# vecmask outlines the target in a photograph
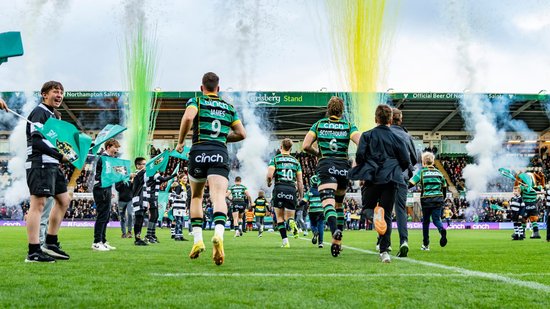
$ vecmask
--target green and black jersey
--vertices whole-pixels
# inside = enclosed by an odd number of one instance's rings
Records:
[[[319,192],[315,189],[310,189],[304,196],[303,200],[308,203],[309,203],[309,208],[308,212],[311,213],[320,213],[324,211],[321,200]]]
[[[208,95],[203,95],[192,98],[187,102],[186,108],[197,108],[197,115],[194,119],[193,124],[193,133],[192,140],[193,144],[206,143],[220,144],[225,145],[227,141],[227,136],[234,125],[240,122],[234,106],[224,101],[216,95],[210,94]]]
[[[442,173],[438,169],[433,166],[429,166],[427,167],[423,167],[417,174],[412,177],[409,181],[412,185],[420,184],[422,188],[421,195],[421,200],[428,202],[444,202],[444,192],[446,192],[447,183]]]
[[[273,166],[275,168],[274,179],[274,184],[282,184],[295,185],[297,180],[297,174],[302,172],[301,166],[298,160],[294,157],[290,155],[286,154],[278,154],[269,162],[269,166]]]
[[[257,198],[254,202],[254,215],[258,217],[263,217],[266,215],[266,211],[268,206],[268,203],[266,199],[264,198]]]
[[[231,194],[232,199],[232,202],[245,202],[247,187],[241,184],[236,184],[228,188]]]
[[[319,146],[319,151],[322,158],[333,158],[348,159],[348,149],[350,140],[352,136],[359,133],[355,125],[349,122],[334,116],[324,118],[316,122],[311,128],[308,134],[313,134],[317,141]]]
[[[537,191],[535,191],[535,189],[542,190],[542,187],[538,186],[534,188],[530,186],[528,186],[520,185],[520,193],[523,201],[526,205],[529,204],[535,204],[537,200]]]

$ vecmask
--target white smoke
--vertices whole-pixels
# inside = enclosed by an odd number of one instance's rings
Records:
[[[255,93],[245,92],[255,89],[254,81],[257,74],[257,66],[258,52],[260,48],[260,40],[267,38],[272,38],[271,33],[273,22],[269,15],[275,3],[271,3],[255,1],[236,1],[229,4],[219,3],[228,9],[222,12],[227,17],[228,25],[237,29],[232,52],[236,60],[238,76],[238,83],[234,86],[243,91],[232,96],[236,107],[246,129],[247,137],[243,142],[237,145],[238,149],[236,156],[239,161],[239,170],[231,173],[242,177],[243,184],[247,186],[251,195],[254,199],[260,189],[266,191],[266,178],[269,156],[274,150],[269,148],[269,141],[271,134],[266,117],[258,108],[254,100],[247,99]]]
[[[473,15],[469,3],[462,1],[451,0],[443,11],[448,13],[447,17],[456,35],[458,62],[465,92],[464,98],[460,102],[460,108],[465,124],[465,130],[469,132],[473,139],[466,146],[469,156],[474,157],[474,163],[467,165],[463,171],[467,192],[466,197],[471,206],[465,213],[470,216],[474,213],[480,213],[480,194],[494,189],[491,184],[498,182],[503,183],[510,182],[497,173],[500,167],[517,170],[526,167],[529,159],[514,152],[514,149],[505,147],[507,137],[505,132],[516,132],[527,139],[531,139],[534,134],[522,121],[512,119],[509,110],[511,99],[503,96],[499,98],[488,98],[487,96],[470,94],[470,91],[476,91],[483,88],[483,54],[479,50],[482,43],[477,39],[485,30],[489,22],[481,16]]]
[[[501,149],[506,137],[505,133],[494,126],[495,115],[492,113],[490,103],[475,95],[466,95],[461,102],[461,107],[465,121],[466,129],[473,135],[473,139],[466,146],[469,155],[475,158],[475,163],[467,165],[463,171],[463,176],[466,182],[467,191],[467,200],[472,201],[479,199],[479,194],[486,191],[489,181],[495,177],[498,168],[495,164],[495,156],[499,156]]]
[[[11,158],[8,162],[8,171],[10,175],[11,183],[9,187],[7,187],[4,193],[4,201],[7,206],[16,206],[28,199],[30,195],[26,181],[26,174],[25,163],[27,155],[26,132],[26,127],[27,123],[24,119],[19,119],[9,138],[10,152]],[[21,115],[27,117],[36,105],[34,94],[30,92],[25,93],[26,102],[22,108]]]
[[[499,167],[514,170],[523,170],[529,163],[529,158],[519,154],[512,148],[503,147],[507,140],[506,131],[514,132],[520,135],[524,141],[536,139],[536,134],[528,128],[524,122],[520,120],[512,119],[509,110],[510,100],[503,96],[492,101],[487,96],[468,94],[459,102],[467,131],[474,137],[466,146],[469,155],[473,157],[475,162],[466,166],[463,171],[463,176],[466,182],[467,193],[466,197],[468,201],[475,204],[482,193],[488,190],[491,183],[504,179],[498,172]]]
[[[268,162],[268,156],[273,150],[269,148],[269,143],[270,133],[266,128],[261,126],[266,122],[259,116],[255,112],[255,103],[248,102],[246,99],[241,106],[241,116],[246,122],[247,137],[242,144],[237,154],[237,159],[241,162],[240,169],[240,174],[248,188],[250,193],[253,197],[257,196],[259,190],[267,191],[266,184],[266,178]]]
[[[26,83],[19,86],[25,93],[25,101],[20,108],[21,115],[27,117],[37,104],[34,92],[40,88],[45,71],[43,67],[47,62],[48,58],[41,57],[40,51],[44,41],[56,36],[65,16],[70,11],[70,1],[64,0],[43,0],[39,1],[28,1],[22,8],[21,16],[25,16],[22,32],[25,54],[24,56]],[[8,163],[8,171],[10,175],[11,183],[2,194],[7,206],[19,207],[20,203],[28,199],[30,195],[26,182],[26,174],[25,163],[27,155],[26,148],[26,120],[5,117],[0,120],[11,119],[11,125],[15,127],[10,135],[9,141],[11,158]],[[20,101],[22,98],[9,98],[8,106],[13,107],[12,100]]]

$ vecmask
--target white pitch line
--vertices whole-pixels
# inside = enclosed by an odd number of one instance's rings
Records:
[[[502,282],[545,292],[550,294],[550,286],[545,285],[537,282],[527,281],[516,279],[493,273],[488,273],[479,271],[475,271],[453,266],[449,266],[441,264],[412,259],[408,257],[407,258],[391,257],[394,259],[415,264],[418,264],[430,267],[437,268],[457,272],[466,276],[473,276]],[[345,249],[371,254],[378,255],[379,253],[374,251],[343,245]],[[301,237],[299,239],[311,241],[311,239]],[[330,245],[330,243],[324,242],[325,244]]]
[[[152,276],[171,277],[356,277],[358,278],[375,277],[445,277],[451,276],[452,277],[466,277],[466,274],[444,274],[440,273],[430,274],[424,273],[396,274],[380,273],[376,274],[370,273],[371,274],[357,273],[330,273],[320,274],[274,273],[151,273]]]

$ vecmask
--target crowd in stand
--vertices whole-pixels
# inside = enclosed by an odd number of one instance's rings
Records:
[[[309,181],[315,172],[315,169],[317,165],[318,159],[312,155],[304,152],[300,153],[294,153],[293,156],[295,156],[299,161],[301,165],[302,169],[303,182],[305,187],[308,188],[310,187]]]
[[[74,199],[70,201],[69,207],[65,215],[65,219],[70,220],[88,220],[95,219],[95,204],[92,198],[88,199]]]
[[[452,221],[473,221],[500,222],[509,221],[508,202],[504,200],[487,200],[482,202],[482,207],[475,207],[469,208],[468,202],[462,198],[448,199],[446,204],[452,212]],[[472,157],[456,155],[451,156],[445,155],[440,155],[439,159],[452,182],[460,193],[464,188],[464,179],[462,173],[466,165],[472,162]],[[72,201],[65,217],[68,220],[90,220],[95,218],[95,205],[93,199],[76,198]],[[76,183],[75,193],[88,193],[92,185],[91,180],[94,171],[94,164],[93,157],[89,157]],[[310,187],[309,180],[314,173],[317,162],[317,158],[307,153],[292,153],[301,162],[304,186],[306,190]],[[353,199],[346,199],[345,204],[346,213],[353,226],[358,227],[357,221],[360,216],[365,220],[359,204]],[[15,219],[18,215],[21,219],[28,209],[28,203],[24,202],[20,207],[10,207],[0,204],[0,216],[5,219],[10,218]],[[546,155],[546,149],[544,149],[542,157],[536,156],[532,158],[530,166],[535,167],[540,167],[550,180],[550,156]],[[513,181],[503,178],[490,185],[490,189],[501,192],[512,192]],[[186,170],[187,162],[181,159],[170,157],[167,168],[163,175],[171,175],[179,163],[181,172]],[[0,191],[11,183],[7,167],[7,161],[0,161]],[[75,168],[70,165],[64,164],[61,168],[69,180]],[[207,194],[203,203],[206,217],[212,207]],[[117,206],[114,199],[111,218],[118,221]],[[161,153],[160,149],[151,146],[149,155],[153,157]],[[239,161],[235,159],[230,162],[234,169],[239,169]],[[350,181],[348,192],[356,192]],[[438,151],[435,147],[424,149],[428,151]],[[486,205],[498,205],[499,209],[490,207]]]
[[[462,175],[463,170],[467,164],[471,163],[471,158],[464,156],[455,157],[441,156],[439,159],[444,168],[452,182],[456,187],[458,191],[464,191],[464,179]]]

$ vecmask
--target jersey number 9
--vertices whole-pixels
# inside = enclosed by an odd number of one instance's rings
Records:
[[[221,131],[221,122],[217,119],[212,122],[212,131],[215,132],[209,135],[214,138],[218,137]]]

